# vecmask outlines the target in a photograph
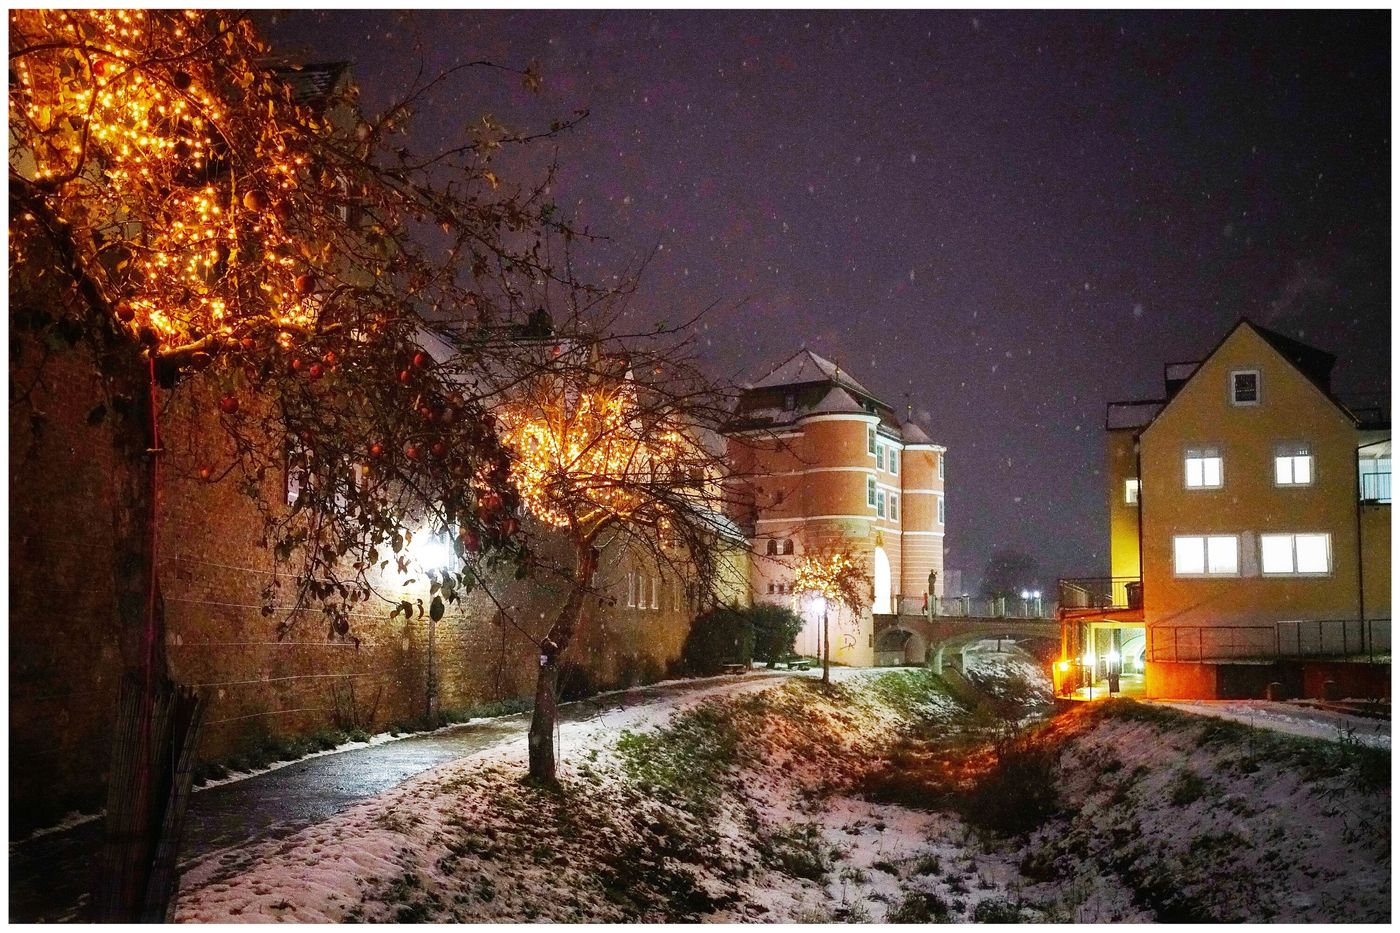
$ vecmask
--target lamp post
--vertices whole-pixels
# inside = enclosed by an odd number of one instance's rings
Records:
[[[1031,595],[1035,602],[1035,618],[1042,618],[1042,606],[1041,602],[1042,594],[1041,590],[1034,590]]]

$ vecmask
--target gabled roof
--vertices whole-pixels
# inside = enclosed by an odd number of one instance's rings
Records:
[[[778,366],[762,379],[753,384],[752,388],[770,388],[829,381],[850,387],[867,396],[873,397],[871,392],[832,362],[804,348]]]
[[[1240,328],[1246,327],[1255,333],[1313,385],[1346,417],[1355,424],[1359,422],[1357,416],[1336,398],[1330,390],[1330,373],[1336,359],[1334,355],[1253,323],[1247,318],[1241,317],[1170,395],[1169,399],[1142,425],[1143,431],[1148,430],[1179,395],[1182,388],[1197,376],[1203,367]],[[1115,406],[1110,403],[1110,417]]]

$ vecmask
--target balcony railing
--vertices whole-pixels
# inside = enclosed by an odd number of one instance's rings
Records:
[[[1059,605],[1061,610],[1088,609],[1138,609],[1142,608],[1140,576],[1122,577],[1068,578],[1059,580]]]
[[[1388,658],[1391,650],[1390,620],[1333,619],[1329,620],[1281,621],[1271,624],[1245,625],[1156,625],[1147,627],[1146,660],[1162,662],[1205,662],[1238,659],[1244,660],[1310,658]]]

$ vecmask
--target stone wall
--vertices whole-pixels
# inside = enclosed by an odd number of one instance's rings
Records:
[[[168,654],[175,679],[201,687],[209,698],[201,758],[228,756],[265,737],[301,735],[335,727],[376,731],[423,716],[428,704],[429,619],[389,619],[389,605],[374,607],[354,619],[352,639],[335,637],[317,612],[301,612],[284,638],[276,634],[292,600],[292,580],[276,575],[270,555],[259,543],[261,520],[252,502],[232,481],[208,482],[197,475],[203,465],[220,462],[214,401],[195,386],[177,390],[161,417],[165,448],[158,561],[166,607]],[[41,380],[27,399],[10,405],[10,726],[12,834],[54,821],[70,810],[100,808],[110,754],[110,734],[119,677],[111,516],[113,453],[109,427],[87,423],[99,390],[90,365],[74,353],[46,359]],[[450,608],[432,638],[440,710],[448,711],[533,692],[535,645],[563,598],[555,580],[510,581],[493,590],[501,607],[479,592]],[[599,689],[658,679],[678,657],[693,615],[669,576],[614,550],[605,550],[600,579],[610,597],[596,604],[566,657],[571,689]],[[38,357],[12,358],[12,387],[29,385]],[[648,578],[645,608],[628,607],[629,572]],[[284,477],[266,477],[259,495],[282,502]],[[263,614],[263,590],[280,582],[271,617]],[[407,598],[429,600],[426,584]]]

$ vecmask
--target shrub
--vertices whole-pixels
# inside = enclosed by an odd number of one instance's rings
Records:
[[[1015,835],[1026,834],[1042,825],[1059,810],[1056,773],[1057,755],[1053,748],[1040,746],[1031,741],[1021,740],[1011,744],[1002,751],[996,762],[978,781],[962,801],[963,814],[972,824],[998,832]]]
[[[717,607],[694,619],[682,650],[682,666],[686,673],[705,675],[719,673],[724,663],[736,661],[747,663],[753,656],[754,632],[752,621],[746,612],[736,607]]]
[[[771,664],[793,655],[796,638],[804,626],[804,619],[789,608],[773,605],[756,605],[740,612],[749,619],[752,626],[752,653],[754,660]]]
[[[1190,770],[1183,770],[1178,775],[1170,791],[1169,798],[1172,804],[1178,806],[1185,806],[1201,798],[1205,794],[1207,787],[1205,780]]]

